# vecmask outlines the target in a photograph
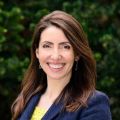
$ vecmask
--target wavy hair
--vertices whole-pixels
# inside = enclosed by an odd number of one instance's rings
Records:
[[[79,22],[73,17],[69,14],[65,12],[61,11],[54,11],[49,14],[45,16],[40,20],[36,26],[33,36],[33,40],[31,50],[31,62],[25,74],[21,87],[21,91],[20,93],[12,105],[11,109],[12,113],[12,119],[15,120],[18,118],[24,109],[26,105],[32,96],[39,92],[43,93],[47,86],[47,80],[46,75],[43,70],[39,69],[39,62],[36,56],[35,52],[38,47],[40,41],[40,37],[43,30],[50,26],[55,26],[61,29],[64,33],[67,38],[70,42],[73,47],[75,55],[79,56],[77,72],[75,69],[76,63],[74,63],[72,70],[72,76],[70,82],[66,85],[61,94],[60,94],[55,102],[59,102],[62,97],[64,104],[64,108],[68,111],[74,111],[80,108],[80,107],[84,107],[87,105],[87,101],[88,99],[95,89],[96,71],[96,64],[90,47],[86,36]]]

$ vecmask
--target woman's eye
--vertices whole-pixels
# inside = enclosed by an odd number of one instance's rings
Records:
[[[65,49],[69,49],[72,48],[68,45],[65,45],[64,47]]]
[[[43,48],[50,48],[50,45],[45,44],[44,46],[43,44]]]

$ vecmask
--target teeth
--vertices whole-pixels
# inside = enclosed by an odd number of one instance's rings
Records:
[[[63,67],[63,64],[49,64],[50,67],[53,68],[57,69]]]

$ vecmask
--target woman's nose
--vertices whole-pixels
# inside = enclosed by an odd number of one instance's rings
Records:
[[[62,58],[61,51],[60,53],[59,49],[54,49],[51,55],[51,59],[56,60],[58,60]]]

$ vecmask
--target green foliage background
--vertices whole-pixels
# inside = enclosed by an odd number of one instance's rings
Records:
[[[13,101],[16,97],[18,93],[21,81],[24,73],[30,61],[30,49],[32,36],[34,28],[36,24],[42,16],[54,10],[63,10],[73,15],[76,19],[80,21],[87,35],[97,63],[97,75],[98,73],[97,82],[97,89],[104,91],[109,96],[110,100],[112,115],[114,120],[120,120],[120,100],[119,102],[120,94],[120,63],[119,65],[120,57],[120,4],[119,0],[0,0],[0,118],[6,120],[11,119],[10,107]]]

